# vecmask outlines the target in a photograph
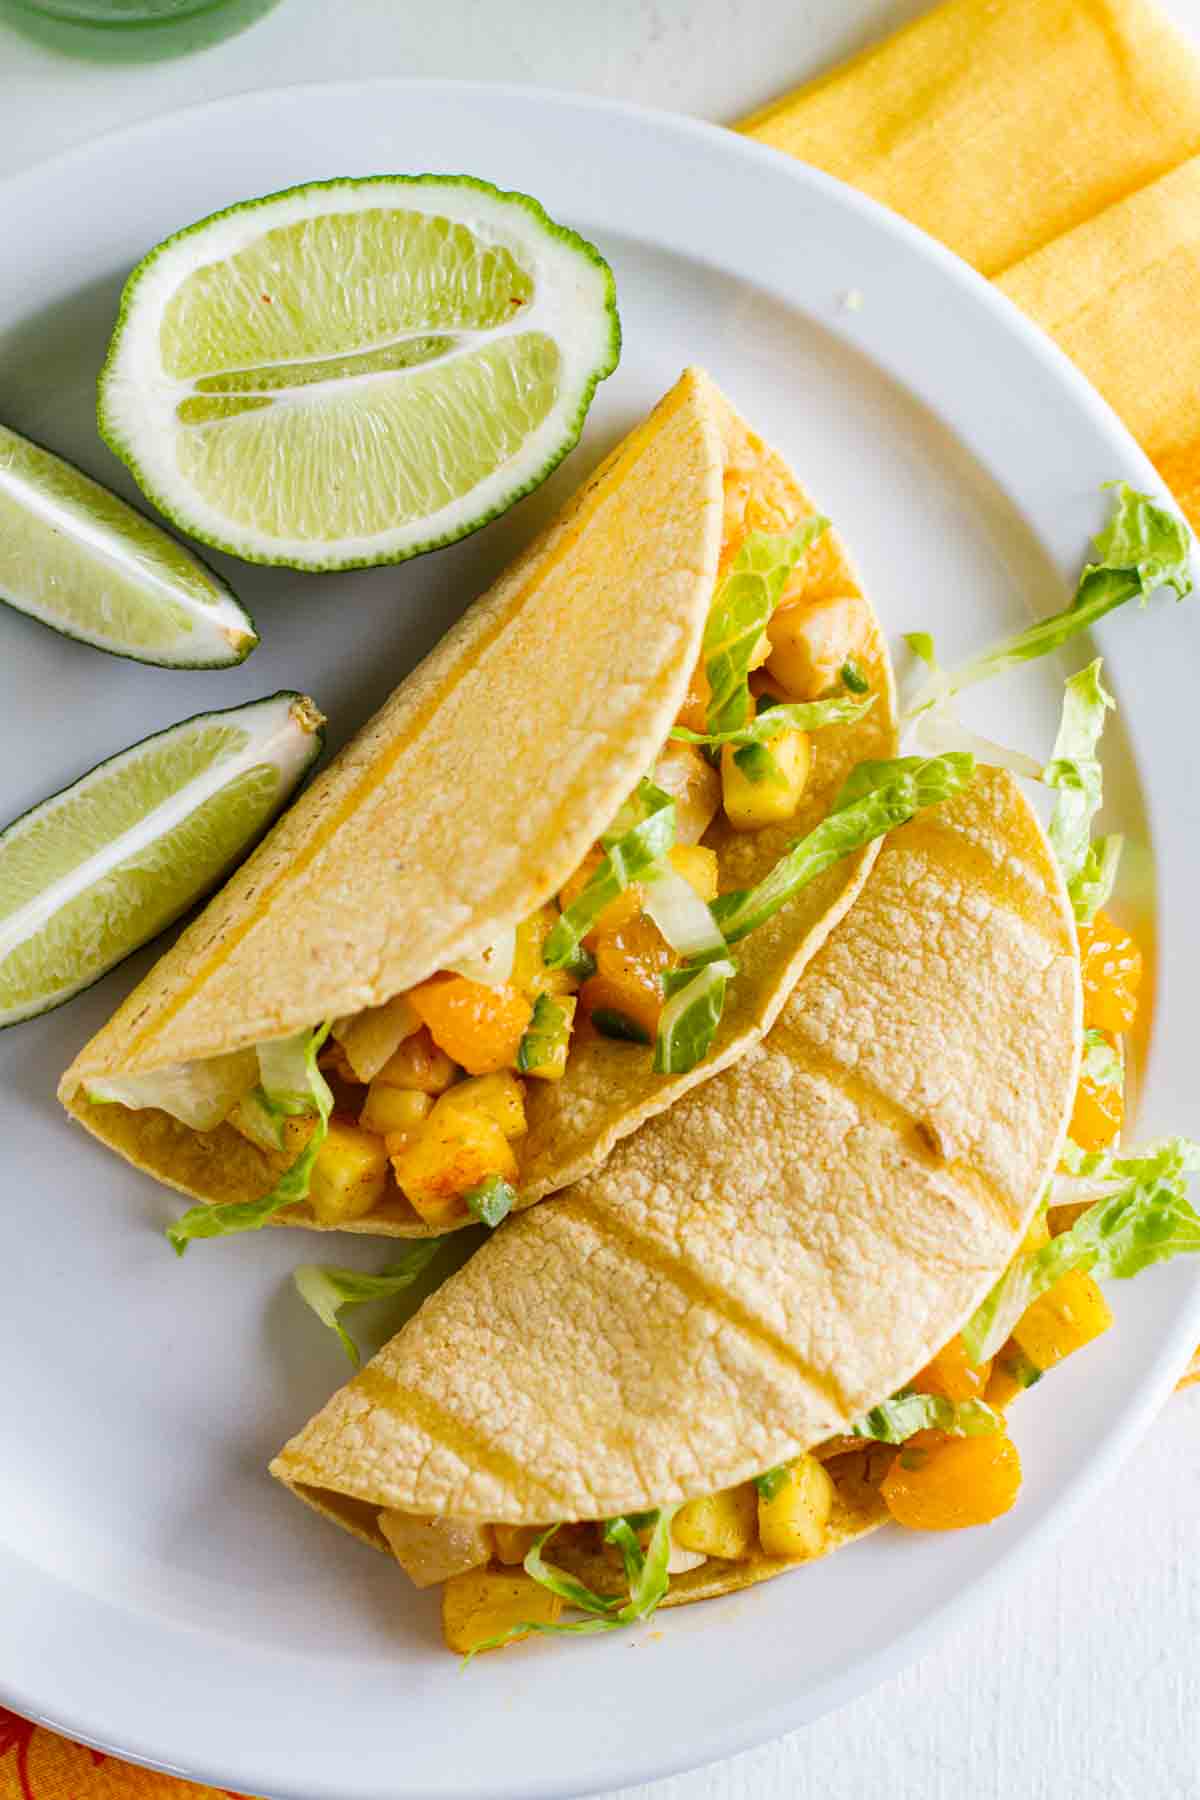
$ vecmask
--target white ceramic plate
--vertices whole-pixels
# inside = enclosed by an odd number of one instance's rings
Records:
[[[177,1264],[160,1234],[178,1203],[65,1124],[52,1097],[58,1073],[148,964],[148,952],[63,1011],[0,1037],[0,1124],[6,1211],[0,1320],[0,1699],[96,1745],[228,1787],[295,1800],[536,1800],[637,1782],[744,1748],[845,1700],[920,1648],[956,1604],[1062,1526],[1132,1448],[1200,1334],[1200,1271],[1173,1265],[1117,1294],[1118,1328],[1047,1382],[1015,1415],[1028,1478],[1018,1509],[988,1531],[929,1538],[882,1532],[856,1550],[740,1597],[663,1616],[651,1632],[526,1647],[461,1670],[436,1643],[436,1599],[417,1595],[387,1562],[310,1516],[264,1475],[268,1457],[346,1375],[340,1352],[290,1292],[288,1273],[314,1246],[291,1232],[197,1246]],[[320,578],[223,564],[259,621],[264,646],[236,671],[177,675],[110,660],[0,609],[0,818],[8,818],[128,742],[187,714],[293,685],[313,691],[344,738],[688,360],[704,362],[764,434],[779,443],[850,541],[889,630],[932,628],[949,659],[1062,600],[1106,511],[1099,484],[1116,476],[1156,489],[1153,470],[1071,366],[980,279],[912,229],[831,181],[719,130],[603,103],[488,87],[380,83],[245,96],[104,140],[0,187],[0,416],[133,492],[93,432],[93,387],[124,273],[161,236],[219,206],[311,177],[403,170],[471,171],[531,193],[601,246],[617,273],[626,340],[620,371],[602,388],[582,446],[541,492],[471,541],[401,568]],[[1121,897],[1160,968],[1139,1131],[1195,1130],[1194,1057],[1200,974],[1187,898],[1200,874],[1198,785],[1190,771],[1200,619],[1160,601],[1146,619],[1119,614],[1098,633],[1122,710],[1108,753],[1110,812],[1132,839]],[[1041,665],[985,694],[971,713],[982,729],[1049,752],[1063,670]],[[377,1267],[384,1249],[346,1240],[341,1259]]]

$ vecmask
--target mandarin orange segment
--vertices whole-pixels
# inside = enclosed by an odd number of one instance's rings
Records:
[[[444,974],[435,976],[411,990],[407,996],[441,1051],[473,1075],[482,1075],[515,1066],[520,1041],[531,1019],[532,1003],[513,986],[489,987],[461,976]]]
[[[1089,1152],[1101,1150],[1113,1142],[1119,1133],[1123,1122],[1124,1100],[1120,1087],[1096,1081],[1084,1068],[1077,1089],[1068,1134],[1072,1142],[1082,1150]]]
[[[1021,1466],[1016,1447],[1004,1431],[975,1437],[949,1438],[931,1446],[901,1447],[879,1489],[892,1517],[907,1528],[917,1530],[952,1530],[988,1523],[1009,1510],[1015,1502],[1021,1483]]]
[[[1082,972],[1085,1027],[1117,1033],[1130,1029],[1136,1017],[1143,966],[1142,954],[1135,940],[1101,909],[1090,924],[1079,924],[1078,932]]]
[[[991,1369],[991,1360],[979,1365],[970,1363],[961,1334],[954,1337],[913,1379],[910,1385],[918,1392],[941,1396],[954,1403],[980,1397],[986,1388]]]
[[[580,1007],[589,1018],[598,1011],[614,1012],[629,1020],[651,1041],[656,1033],[663,1004],[662,975],[675,958],[654,923],[644,914],[640,913],[614,931],[597,932],[589,941],[597,964],[596,973],[583,984],[579,995]]]

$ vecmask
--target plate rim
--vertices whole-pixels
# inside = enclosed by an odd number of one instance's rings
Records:
[[[1164,482],[1121,420],[1061,348],[992,283],[937,240],[852,186],[731,129],[659,108],[525,83],[381,76],[251,87],[210,100],[157,113],[90,137],[0,179],[0,209],[22,188],[58,178],[112,149],[151,140],[168,129],[282,102],[387,93],[438,95],[592,112],[686,138],[755,167],[783,172],[798,188],[823,195],[932,266],[998,323],[1071,399],[1097,434],[1107,439],[1124,476],[1179,509]],[[558,1800],[558,1796],[604,1793],[619,1784],[648,1782],[729,1757],[807,1723],[861,1695],[929,1647],[1051,1544],[1115,1474],[1174,1387],[1200,1334],[1200,1273],[1192,1271],[1190,1304],[1158,1346],[1136,1395],[1097,1447],[1089,1464],[1066,1475],[1054,1508],[1025,1527],[1010,1546],[948,1601],[795,1699],[768,1705],[728,1727],[708,1727],[701,1752],[636,1751],[638,1762],[608,1758],[579,1784],[564,1787],[560,1776],[489,1785],[488,1800]],[[250,1771],[257,1754],[241,1752],[239,1766],[190,1753],[184,1766],[143,1733],[113,1737],[86,1719],[86,1706],[45,1706],[0,1671],[0,1705],[108,1755],[221,1789],[233,1783],[280,1800],[385,1800],[378,1786],[347,1789],[344,1782],[258,1780]],[[462,1800],[481,1791],[475,1786],[397,1787],[393,1781],[387,1794],[413,1800]],[[1164,1058],[1157,1023],[1147,1069],[1147,1088],[1153,1090],[1155,1065]],[[1150,820],[1157,821],[1155,797],[1147,781],[1142,790]],[[1170,909],[1161,872],[1156,910],[1165,918]],[[1156,854],[1163,861],[1169,840],[1153,829]]]

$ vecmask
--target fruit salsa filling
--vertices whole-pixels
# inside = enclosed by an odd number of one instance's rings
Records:
[[[980,1340],[997,1329],[987,1304],[895,1397],[863,1415],[848,1432],[733,1488],[621,1520],[529,1526],[421,1517],[383,1508],[376,1521],[395,1558],[418,1586],[442,1585],[443,1632],[448,1649],[468,1655],[554,1629],[605,1629],[645,1619],[678,1580],[707,1563],[745,1564],[759,1558],[809,1561],[833,1547],[840,1521],[859,1527],[889,1518],[912,1530],[948,1530],[989,1523],[1014,1505],[1022,1481],[1019,1454],[1004,1425],[1007,1407],[1050,1369],[1110,1328],[1113,1314],[1092,1274],[1069,1264],[1022,1308],[996,1348],[980,1355]],[[1135,1022],[1143,959],[1135,941],[1102,911],[1078,928],[1083,974],[1085,1049],[1061,1178],[1068,1199],[1040,1207],[1005,1281],[1053,1244],[1063,1245],[1082,1217],[1106,1202],[1068,1198],[1078,1167],[1112,1158],[1122,1119],[1124,1072],[1121,1037]],[[559,1625],[564,1606],[585,1615],[580,1624]]]

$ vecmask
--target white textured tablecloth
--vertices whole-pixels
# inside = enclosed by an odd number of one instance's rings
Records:
[[[1171,1404],[1126,1472],[1059,1549],[902,1675],[807,1731],[718,1765],[636,1790],[643,1800],[863,1800],[1188,1800],[1200,1794],[1200,1386]],[[516,80],[593,92],[729,121],[924,9],[924,0],[437,0],[284,0],[237,36],[156,61],[86,60],[64,54],[71,28],[24,29],[19,10],[0,0],[0,177],[105,129],[201,100],[265,85],[384,74]],[[1200,37],[1200,0],[1170,0],[1168,10]],[[262,0],[235,0],[249,14]]]

